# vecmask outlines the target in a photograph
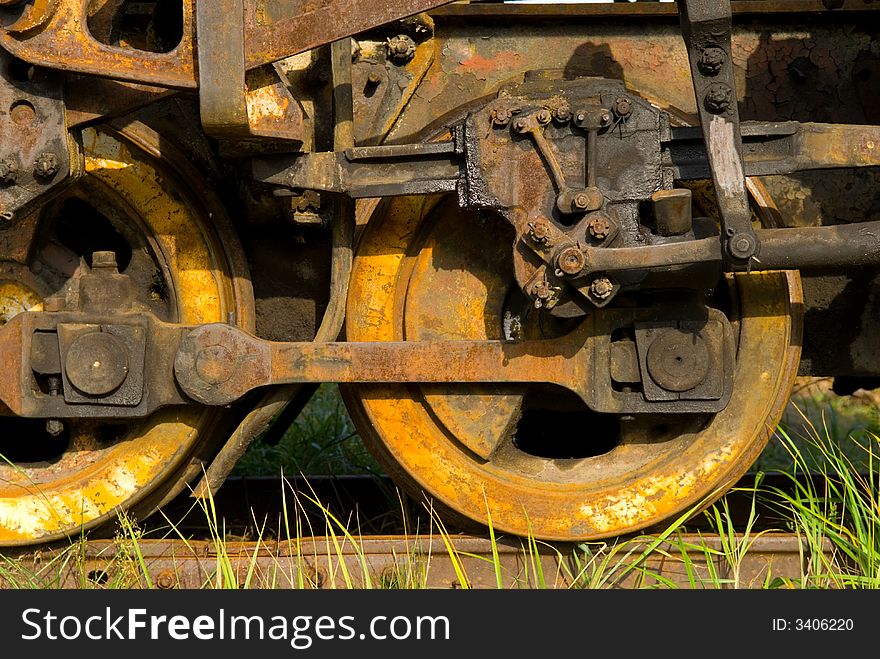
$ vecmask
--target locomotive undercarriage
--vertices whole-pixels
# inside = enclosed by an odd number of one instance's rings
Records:
[[[880,376],[871,314],[873,277],[880,260],[874,187],[880,142],[869,91],[877,54],[858,10],[810,8],[829,23],[817,28],[779,3],[682,2],[678,5],[592,6],[532,9],[490,4],[457,4],[386,25],[445,2],[415,0],[382,9],[347,0],[307,8],[295,2],[155,2],[149,31],[130,28],[125,1],[4,2],[3,159],[0,163],[5,310],[0,342],[7,369],[0,383],[10,433],[0,449],[0,545],[39,543],[100,525],[123,507],[146,513],[189,485],[199,497],[216,490],[249,443],[319,382],[339,382],[363,439],[397,481],[459,515],[513,533],[558,540],[601,538],[643,529],[718,497],[755,461],[783,411],[796,374]],[[853,72],[835,91],[854,100],[844,107],[761,101],[764,91],[743,91],[744,58],[764,56],[767,69],[806,67],[793,46],[769,63],[771,26]],[[809,319],[832,308],[856,308],[865,318],[847,343],[823,326],[811,335]],[[614,20],[628,10],[650,36]],[[805,210],[812,194],[824,203],[814,222]],[[838,47],[843,32],[858,51]],[[302,276],[306,261],[322,275]],[[865,194],[821,196],[845,189]]]

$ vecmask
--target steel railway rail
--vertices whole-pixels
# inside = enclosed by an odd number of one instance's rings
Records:
[[[655,586],[682,588],[717,587],[761,588],[772,582],[796,584],[809,573],[810,554],[802,536],[783,532],[778,512],[759,503],[757,522],[752,521],[748,548],[733,564],[723,541],[701,518],[691,519],[671,541],[655,543],[651,533],[589,544],[532,542],[500,533],[495,539],[451,526],[440,527],[424,507],[397,492],[387,478],[357,477],[320,477],[283,481],[272,478],[231,478],[217,495],[210,512],[183,496],[166,506],[163,520],[149,519],[134,532],[122,528],[116,538],[93,539],[72,545],[63,543],[39,550],[6,550],[3,555],[19,564],[19,570],[5,569],[7,587],[14,584],[16,574],[25,575],[30,588],[42,582],[53,588],[154,588],[158,589],[228,587],[255,588],[497,588],[500,574],[504,588],[642,587]],[[742,530],[749,522],[751,495],[727,494],[732,525]],[[763,485],[791,489],[790,479],[768,475]],[[827,539],[822,546],[823,559],[830,566],[838,559]],[[601,569],[601,560],[617,544],[619,549],[607,566]],[[755,484],[749,477],[737,484],[746,492]],[[219,528],[226,532],[221,542],[217,536]]]

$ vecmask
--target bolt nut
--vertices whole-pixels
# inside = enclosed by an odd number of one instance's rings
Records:
[[[721,83],[713,83],[708,89],[704,99],[704,105],[707,110],[714,114],[720,114],[724,113],[730,108],[732,92],[731,88],[725,84]]]
[[[550,309],[554,307],[557,301],[558,289],[550,285],[546,279],[542,279],[535,283],[532,289],[532,293],[536,298],[534,304],[535,308],[542,308]]]
[[[56,175],[59,170],[59,164],[57,156],[53,153],[49,152],[44,152],[39,155],[34,165],[34,175],[39,178],[43,178],[47,179]]]
[[[631,101],[625,97],[620,97],[615,100],[612,110],[618,117],[625,118],[631,115],[633,109]]]
[[[726,61],[726,54],[724,50],[715,46],[710,46],[703,49],[700,54],[697,64],[698,70],[705,76],[714,76],[718,74]]]
[[[512,123],[512,127],[515,132],[520,133],[527,133],[530,129],[528,120],[525,118],[520,118]]]
[[[572,114],[571,108],[568,104],[563,102],[552,109],[553,118],[558,122],[562,123],[566,123],[571,120]]]
[[[557,267],[563,274],[571,276],[576,275],[583,271],[586,264],[586,258],[582,250],[575,246],[568,246],[561,250],[557,256],[556,261]]]
[[[0,182],[7,184],[12,184],[17,181],[19,168],[17,160],[14,157],[10,156],[0,161]]]
[[[536,220],[538,221],[528,223],[528,235],[534,242],[544,246],[549,246],[552,242],[552,229],[549,223],[545,220]]]
[[[545,108],[539,111],[536,115],[536,119],[539,124],[545,125],[549,123],[552,119],[552,115],[551,111]]]
[[[156,576],[156,584],[158,588],[163,590],[172,589],[175,584],[175,576],[173,572],[169,570],[163,570]]]
[[[389,38],[386,45],[389,58],[396,64],[400,65],[405,64],[412,60],[416,51],[416,45],[412,38],[407,35],[398,35]]]
[[[614,284],[606,277],[600,277],[593,281],[591,284],[590,290],[593,296],[600,300],[605,300],[611,295],[614,289]]]
[[[728,250],[731,256],[737,259],[745,260],[754,255],[757,245],[755,238],[747,233],[740,232],[735,234],[728,239]]]
[[[604,240],[609,235],[611,228],[611,224],[607,217],[602,216],[598,216],[591,219],[587,227],[587,230],[590,236],[598,240]]]
[[[573,202],[574,207],[582,210],[587,208],[590,204],[591,199],[589,195],[583,192],[581,192],[574,195]]]
[[[491,120],[494,126],[503,127],[509,124],[515,112],[508,108],[502,107],[493,109],[490,114]]]
[[[45,425],[45,429],[48,434],[53,437],[57,437],[61,435],[65,430],[65,425],[61,420],[57,419],[48,419]]]

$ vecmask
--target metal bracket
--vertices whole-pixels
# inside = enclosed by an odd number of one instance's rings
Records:
[[[0,224],[8,223],[19,209],[70,178],[79,168],[75,159],[72,166],[71,150],[66,126],[61,76],[54,72],[39,69],[18,61],[0,49],[0,112],[0,188]]]

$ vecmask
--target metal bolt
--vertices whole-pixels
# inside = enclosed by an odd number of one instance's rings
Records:
[[[397,65],[405,64],[412,60],[416,51],[416,45],[412,38],[407,35],[398,35],[388,39],[387,44],[388,57]]]
[[[64,433],[65,429],[64,423],[58,419],[47,419],[45,425],[46,432],[52,437],[57,437]],[[61,394],[62,388],[61,378],[57,375],[48,377],[46,384],[50,396],[57,396]]]
[[[720,83],[713,83],[708,89],[704,101],[704,105],[707,110],[714,114],[722,114],[730,108],[732,91],[726,84]]]
[[[514,112],[507,108],[497,108],[492,110],[490,115],[493,125],[501,127],[506,126],[510,121]]]
[[[583,123],[586,119],[586,114],[582,112],[578,113],[576,117],[576,121],[579,123]]]
[[[12,156],[10,156],[0,161],[0,182],[7,184],[11,184],[17,181],[19,168],[17,160]]]
[[[538,122],[543,125],[547,124],[551,121],[552,117],[552,113],[547,109],[542,109],[537,113],[536,118]]]
[[[600,116],[600,121],[602,125],[607,125],[611,120],[611,116],[610,114],[607,110],[602,112]]]
[[[627,97],[618,97],[614,103],[613,110],[616,115],[622,118],[628,117],[632,112],[632,103]]]
[[[608,298],[614,290],[614,284],[606,277],[599,277],[591,283],[591,293],[598,299],[603,300]]]
[[[536,220],[538,221],[528,223],[528,235],[533,241],[541,245],[547,246],[551,244],[552,240],[552,229],[549,223],[545,220]]]
[[[575,246],[571,246],[561,249],[556,259],[557,268],[563,273],[570,276],[579,274],[584,268],[586,264],[586,259],[582,250]]]
[[[44,152],[39,155],[34,165],[34,176],[41,178],[50,178],[57,174],[59,167],[58,157],[54,153],[48,152]]]
[[[529,122],[524,118],[520,118],[513,122],[513,128],[516,132],[520,133],[524,133],[529,131]]]
[[[699,71],[706,76],[714,76],[719,73],[726,60],[726,55],[724,50],[715,46],[709,46],[701,51],[697,64]]]
[[[582,210],[587,208],[590,204],[590,196],[583,192],[580,192],[575,195],[573,199],[573,205],[577,208]]]
[[[45,429],[48,434],[53,437],[57,437],[64,433],[65,429],[65,425],[61,420],[55,419],[48,419],[45,425]]]
[[[587,230],[590,236],[598,240],[604,240],[608,235],[610,233],[611,225],[610,221],[604,216],[598,216],[591,219],[587,227]]]
[[[755,239],[750,235],[746,233],[735,233],[728,241],[728,249],[731,256],[738,259],[744,260],[749,258],[754,255],[757,245]]]
[[[566,103],[562,103],[555,107],[552,111],[553,116],[558,122],[563,123],[570,121],[572,114],[570,106]]]
[[[163,570],[156,576],[156,584],[158,588],[163,590],[172,589],[175,584],[175,578],[173,573],[169,570]]]
[[[536,298],[534,305],[538,309],[542,308],[551,309],[556,305],[558,289],[551,286],[545,278],[535,283],[532,289],[532,293]]]

